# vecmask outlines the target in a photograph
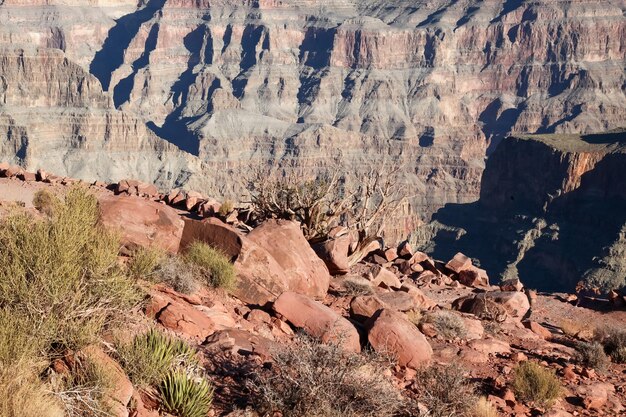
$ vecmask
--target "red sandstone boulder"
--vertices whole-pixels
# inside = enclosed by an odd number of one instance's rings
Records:
[[[459,274],[458,281],[467,286],[474,287],[484,287],[489,286],[489,280],[486,271],[483,269],[478,268],[472,265],[469,269],[462,270]]]
[[[282,220],[270,220],[265,222],[248,234],[248,239],[268,251],[282,268],[289,282],[289,290],[317,298],[323,298],[328,291],[330,280],[330,274],[325,264],[315,253],[305,238],[297,222]]]
[[[384,309],[377,316],[373,317],[369,326],[368,339],[375,351],[390,355],[395,358],[400,366],[404,366],[415,369],[429,364],[432,358],[433,352],[431,347],[424,335],[420,332],[414,324],[410,322],[401,314],[388,309]]]
[[[121,233],[123,245],[130,249],[137,247],[157,247],[172,253],[178,252],[184,226],[184,222],[172,208],[156,202],[130,196],[121,196],[103,195],[98,198],[100,213],[100,223],[106,227],[116,230]]]
[[[251,333],[245,330],[237,329],[224,329],[216,332],[207,338],[205,344],[208,349],[214,349],[220,351],[228,351],[242,355],[256,355],[265,360],[271,359],[271,351],[276,347],[276,343],[266,338]]]
[[[534,333],[546,340],[548,340],[552,338],[552,333],[547,329],[538,323],[534,321],[526,321],[523,323],[525,327],[529,329]]]
[[[151,298],[146,307],[145,312],[147,316],[154,319],[167,328],[187,338],[198,342],[202,342],[216,331],[225,329],[235,327],[236,322],[224,309],[217,306],[213,308],[209,308],[205,306],[192,304],[188,300],[181,296],[180,297],[172,290],[157,286],[151,294]]]
[[[352,318],[359,321],[365,321],[375,315],[379,311],[390,307],[378,297],[374,295],[364,295],[362,296],[358,296],[353,299],[350,304],[350,313]]]
[[[308,334],[319,339],[325,343],[335,343],[350,351],[360,352],[360,340],[359,335],[355,327],[346,319],[338,314],[330,308],[303,295],[292,292],[285,292],[273,303],[273,309],[295,327],[303,329]]]
[[[457,299],[453,303],[453,308],[464,312],[473,314],[483,319],[502,321],[507,316],[517,320],[522,320],[526,315],[530,309],[530,305],[528,297],[522,292],[512,291],[513,292],[493,291],[492,292],[482,293],[472,296],[468,296]]]
[[[342,275],[348,273],[350,267],[348,257],[349,250],[351,242],[351,237],[347,234],[345,234],[318,244],[314,246],[314,249],[317,254],[325,263],[331,274],[336,275]]]
[[[107,407],[110,414],[115,417],[128,417],[129,415],[127,408],[134,391],[132,384],[119,364],[105,353],[99,346],[91,345],[81,351],[81,356],[105,372],[107,379],[107,385],[103,394],[104,403]]]
[[[464,270],[470,269],[472,262],[470,258],[463,254],[459,252],[445,265],[447,269],[457,274]]]
[[[371,268],[371,280],[374,286],[378,286],[386,288],[400,288],[402,284],[399,279],[395,274],[382,266],[376,265]]]

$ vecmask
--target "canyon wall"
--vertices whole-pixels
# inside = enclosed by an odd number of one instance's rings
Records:
[[[252,165],[265,164],[302,168],[311,173],[338,165],[347,175],[368,170],[385,160],[402,165],[411,198],[398,227],[406,232],[447,203],[464,203],[477,200],[485,156],[510,132],[557,133],[602,131],[625,124],[626,1],[572,0],[568,1],[480,0],[325,0],[141,0],[0,0],[0,159],[89,179],[117,180],[128,175],[166,187],[181,186],[238,197],[241,192],[241,177]]]
[[[622,174],[626,163],[626,130],[618,130],[607,133],[580,136],[560,134],[511,137],[502,142],[488,160],[483,176],[479,202],[468,204],[449,205],[434,214],[435,221],[424,228],[423,232],[430,232],[430,237],[422,242],[439,256],[461,250],[480,259],[483,267],[502,278],[520,278],[530,287],[548,290],[573,290],[579,281],[604,290],[618,288],[626,284],[626,177]]]

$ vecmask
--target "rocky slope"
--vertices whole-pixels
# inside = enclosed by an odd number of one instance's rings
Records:
[[[502,142],[488,161],[483,177],[480,199],[476,204],[452,205],[442,209],[434,216],[436,221],[427,227],[428,231],[435,234],[435,252],[440,256],[457,248],[480,259],[484,267],[505,277],[519,277],[533,287],[549,290],[572,289],[581,280],[605,290],[620,287],[626,284],[626,268],[624,255],[626,248],[626,183],[621,172],[626,161],[626,131],[619,130],[608,133],[589,135],[545,135],[512,137]]]
[[[395,417],[450,415],[461,417],[492,416],[623,416],[626,403],[626,357],[605,339],[600,338],[611,360],[601,350],[594,351],[582,341],[594,341],[593,328],[613,333],[620,349],[624,349],[625,293],[614,303],[570,294],[549,295],[526,289],[517,279],[491,286],[486,272],[460,252],[444,264],[406,245],[379,248],[340,275],[331,276],[325,265],[329,254],[318,257],[295,222],[270,220],[251,231],[236,228],[239,224],[213,216],[199,221],[186,211],[167,206],[150,197],[138,196],[122,181],[114,193],[98,183],[85,188],[98,199],[100,226],[119,231],[123,247],[114,271],[142,292],[141,305],[114,312],[117,319],[87,342],[72,347],[56,342],[53,348],[33,352],[44,370],[27,376],[47,393],[43,405],[26,396],[27,404],[9,396],[1,404],[16,412],[2,415],[61,417],[98,413],[119,417],[153,417],[188,414],[173,404],[199,403],[198,398],[182,388],[174,390],[178,402],[170,401],[165,377],[181,370],[185,381],[207,381],[215,390],[206,409],[193,416],[260,417],[275,411],[287,415],[311,415],[292,411],[307,404],[320,416],[338,415],[337,409],[346,402],[353,416],[373,416],[370,404],[389,404],[376,416]],[[30,180],[27,171],[13,176],[14,167],[0,167],[0,228],[15,227],[20,223],[5,216],[24,212],[32,222],[58,221],[53,212],[63,205],[45,206],[41,195],[67,197],[73,179],[57,182],[54,176]],[[229,289],[211,287],[206,274],[189,263],[189,244],[195,241],[221,248],[233,264],[234,283]],[[551,373],[554,397],[527,394],[516,382],[520,368],[531,364]],[[62,391],[61,383],[83,375],[90,365],[96,365],[103,379],[90,380],[74,392]],[[143,345],[155,333],[189,347],[178,355],[167,355],[163,342]],[[158,247],[170,251],[138,269],[133,265],[146,254],[142,249]],[[13,348],[22,339],[7,337],[5,352],[22,351],[26,343]],[[27,378],[7,379],[5,371],[0,386],[11,388]],[[26,360],[5,367],[29,370]],[[47,267],[47,252],[32,258]],[[166,362],[161,376],[150,366]],[[55,282],[55,274],[42,274],[45,283]],[[325,412],[330,391],[334,412]],[[3,325],[0,330],[15,335],[15,328]],[[165,267],[178,261],[176,273]],[[3,245],[0,252],[4,257],[11,249]],[[44,334],[38,321],[35,336]],[[252,276],[263,270],[263,281]],[[474,409],[479,395],[484,405]],[[20,311],[11,299],[13,311]],[[66,412],[53,412],[58,406]]]
[[[294,164],[312,171],[337,163],[348,173],[361,171],[385,158],[405,165],[405,180],[415,192],[406,213],[416,213],[423,219],[445,203],[475,201],[486,154],[508,132],[588,132],[617,127],[623,122],[626,105],[624,69],[626,24],[624,1],[573,0],[564,2],[542,1],[358,1],[348,0],[283,2],[278,0],[245,1],[135,0],[86,1],[40,0],[4,0],[0,5],[0,131],[2,135],[2,159],[91,179],[117,180],[130,176],[167,185],[188,183],[190,187],[234,194],[239,185],[235,178],[253,163]],[[166,141],[189,153],[184,155]]]

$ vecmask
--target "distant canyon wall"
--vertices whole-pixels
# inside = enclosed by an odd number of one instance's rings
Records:
[[[502,138],[511,132],[556,133],[601,131],[623,125],[626,113],[626,22],[624,1],[417,0],[290,0],[143,0],[82,0],[5,0],[0,3],[0,150],[2,159],[73,176],[107,180],[134,177],[166,187],[181,186],[238,197],[241,193],[241,176],[254,164],[296,166],[312,173],[337,164],[348,174],[365,172],[385,159],[401,165],[412,198],[394,228],[408,232],[446,203],[474,202],[479,196],[485,157]]]

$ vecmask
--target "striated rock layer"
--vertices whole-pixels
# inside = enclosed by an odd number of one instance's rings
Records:
[[[5,0],[0,3],[0,152],[2,159],[73,176],[114,180],[131,176],[166,186],[187,184],[190,188],[238,195],[241,185],[237,178],[252,164],[267,162],[316,170],[336,163],[350,175],[388,158],[402,164],[413,195],[397,228],[409,230],[416,224],[415,214],[424,219],[445,204],[476,201],[485,155],[508,132],[558,133],[598,131],[621,126],[625,113],[626,6],[622,0],[519,1],[313,0],[282,1],[180,0],[125,0]]]
[[[574,135],[544,135],[512,137],[502,142],[489,159],[483,175],[480,200],[472,204],[449,205],[434,215],[435,221],[424,228],[432,233],[436,247],[430,248],[440,257],[448,251],[461,250],[473,257],[478,257],[486,269],[505,278],[520,278],[528,287],[549,290],[573,290],[579,281],[606,290],[620,287],[626,284],[626,179],[622,173],[626,162],[626,130],[618,130],[604,134]]]

